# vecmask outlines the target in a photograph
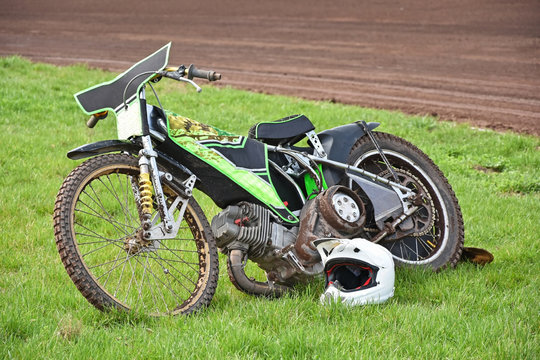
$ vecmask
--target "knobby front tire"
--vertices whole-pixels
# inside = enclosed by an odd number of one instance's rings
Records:
[[[129,246],[134,243],[141,226],[139,207],[136,200],[139,169],[137,158],[123,154],[108,154],[89,159],[73,170],[65,180],[57,196],[54,213],[55,238],[59,254],[67,272],[77,288],[88,301],[100,310],[110,309],[131,310],[155,316],[164,315],[189,314],[210,303],[217,287],[218,275],[218,261],[217,248],[206,217],[194,198],[190,199],[176,238],[165,240],[157,240],[144,246]],[[175,185],[164,180],[162,184],[169,207],[180,192]]]

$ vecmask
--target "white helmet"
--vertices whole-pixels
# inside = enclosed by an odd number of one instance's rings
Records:
[[[322,258],[326,283],[326,290],[321,296],[321,302],[338,301],[352,305],[376,304],[384,302],[393,296],[395,275],[393,258],[390,252],[384,247],[361,238],[354,239],[320,239],[313,242]]]

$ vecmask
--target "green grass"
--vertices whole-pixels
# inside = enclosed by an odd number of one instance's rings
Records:
[[[466,262],[440,273],[411,269],[396,269],[396,295],[384,305],[349,308],[340,305],[322,306],[317,302],[322,286],[318,281],[301,288],[293,295],[277,300],[257,299],[238,292],[228,280],[222,257],[219,287],[210,307],[194,316],[155,319],[133,314],[102,313],[94,309],[78,292],[63,268],[55,247],[52,223],[52,211],[56,194],[64,178],[77,164],[64,156],[67,151],[82,144],[115,137],[116,130],[113,118],[101,122],[94,130],[85,128],[85,118],[71,95],[96,83],[114,78],[115,74],[78,66],[59,68],[12,57],[0,59],[0,141],[3,151],[0,161],[0,358],[113,358],[288,359],[375,358],[534,359],[539,357],[540,221],[540,138],[478,130],[428,117],[411,117],[399,113],[209,87],[201,95],[177,83],[163,81],[158,86],[165,107],[192,118],[234,132],[245,134],[253,123],[304,112],[320,130],[361,119],[381,122],[380,130],[402,136],[423,149],[444,171],[457,194],[463,211],[466,230],[466,245],[484,247],[494,253],[495,261],[482,269]],[[210,216],[218,210],[205,200]]]

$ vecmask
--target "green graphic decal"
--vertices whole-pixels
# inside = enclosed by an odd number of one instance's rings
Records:
[[[247,170],[237,168],[233,163],[211,147],[243,147],[246,141],[244,137],[232,134],[209,125],[203,124],[193,120],[176,114],[171,112],[167,112],[169,134],[172,140],[184,149],[208,164],[218,170],[244,189],[262,202],[276,209],[286,209],[273,187],[255,174]],[[222,142],[222,144],[212,144],[204,145],[199,142],[214,140]],[[281,217],[288,222],[292,221],[276,212]],[[289,214],[293,216],[293,222],[297,221],[296,217],[288,211]],[[265,173],[260,173],[269,177],[268,171]]]
[[[184,137],[189,137],[196,141],[209,140],[214,140],[230,142],[236,142],[240,140],[241,136],[230,133],[219,129],[215,127],[198,122],[168,111],[166,112],[169,126],[170,135],[175,138]]]
[[[304,176],[304,181],[306,190],[306,194],[308,197],[308,199],[312,199],[317,196],[318,192],[318,189],[315,181],[307,172]],[[318,172],[322,182],[323,189],[327,189],[328,187],[324,177],[321,164],[319,164],[318,168]]]

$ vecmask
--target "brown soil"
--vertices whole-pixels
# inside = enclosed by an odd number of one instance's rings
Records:
[[[94,66],[120,71],[172,40],[171,64],[192,63],[224,73],[222,84],[245,89],[389,109],[398,109],[408,113],[437,115],[444,119],[469,122],[475,126],[540,135],[540,2],[536,0],[443,0],[435,1],[393,0],[369,1],[347,0],[336,2],[313,0],[232,1],[200,0],[194,2],[168,1],[88,1],[83,3],[65,0],[3,0],[0,15],[0,55],[18,54],[36,60],[60,64],[84,62]]]

